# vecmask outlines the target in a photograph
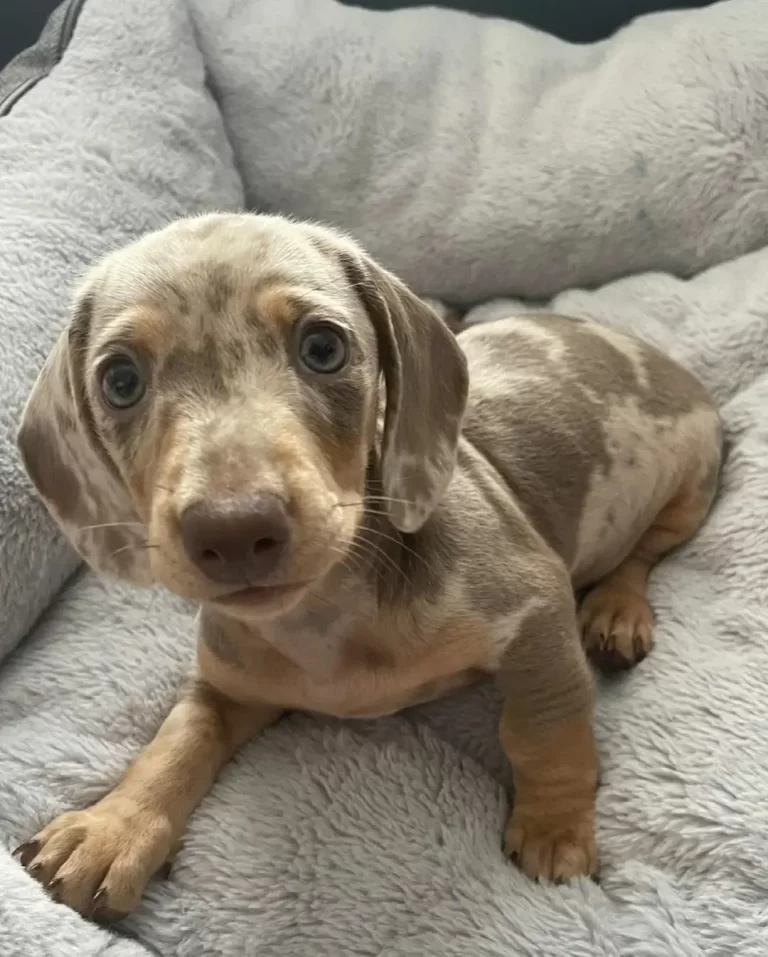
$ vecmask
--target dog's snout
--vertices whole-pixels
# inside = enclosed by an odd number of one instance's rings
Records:
[[[220,502],[205,500],[188,505],[180,516],[181,534],[186,554],[210,580],[226,585],[242,585],[257,584],[269,575],[279,563],[290,536],[289,521],[283,504],[277,496],[265,493]]]

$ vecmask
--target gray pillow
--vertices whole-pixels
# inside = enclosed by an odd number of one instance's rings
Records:
[[[70,46],[48,76],[26,92],[0,120],[0,351],[3,367],[0,390],[0,657],[22,637],[78,561],[64,542],[26,480],[16,454],[15,434],[23,404],[47,353],[64,324],[70,287],[87,264],[110,248],[181,215],[216,208],[240,208],[242,189],[219,113],[205,85],[205,70],[183,0],[138,0],[118,5],[112,0],[90,0],[83,7]]]
[[[466,302],[505,294],[544,299],[574,285],[596,285],[630,272],[661,270],[684,276],[761,245],[768,233],[768,193],[763,92],[768,88],[768,37],[764,0],[733,0],[696,11],[662,13],[637,20],[607,42],[576,46],[518,24],[436,9],[372,12],[330,0],[265,0],[227,5],[227,17],[211,0],[189,0],[251,205],[333,222],[351,231],[377,257],[423,293]]]

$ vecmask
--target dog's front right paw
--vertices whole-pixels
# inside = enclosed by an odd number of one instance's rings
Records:
[[[171,852],[173,841],[171,823],[161,814],[140,806],[130,799],[113,793],[89,809],[62,814],[30,840],[19,846],[14,853],[30,875],[40,882],[56,900],[66,904],[84,916],[96,919],[112,919],[122,916],[135,908],[149,880],[166,862]]]

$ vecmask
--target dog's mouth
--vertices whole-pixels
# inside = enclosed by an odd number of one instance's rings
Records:
[[[311,580],[271,585],[257,585],[241,588],[214,599],[214,604],[227,608],[244,608],[255,609],[265,606],[271,606],[297,597],[311,585]]]

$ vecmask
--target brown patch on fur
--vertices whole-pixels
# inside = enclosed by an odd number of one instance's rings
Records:
[[[548,725],[521,725],[515,709],[505,708],[500,725],[500,740],[513,768],[515,792],[513,808],[505,829],[504,844],[507,854],[517,862],[525,874],[532,878],[560,881],[583,875],[597,876],[598,861],[594,827],[597,762],[590,718],[587,713]]]
[[[57,453],[57,445],[47,433],[55,424],[40,420],[26,423],[19,436],[25,467],[35,479],[39,493],[46,499],[55,501],[59,513],[62,519],[68,521],[76,521],[81,499],[81,489],[77,476],[63,461]]]
[[[351,436],[344,440],[337,439],[331,436],[324,435],[316,437],[333,479],[339,490],[343,493],[354,493],[362,499],[363,494],[367,459],[368,455],[366,446],[360,442],[360,436]]]
[[[177,422],[173,416],[171,404],[166,400],[153,410],[146,432],[138,444],[130,465],[128,476],[128,483],[134,500],[138,503],[145,514],[149,513],[155,493],[155,485],[159,481],[171,488],[180,479],[180,467],[177,463],[169,475],[170,463],[178,444]]]
[[[298,431],[294,434],[285,434],[272,444],[271,450],[271,462],[281,474],[290,476],[300,474],[304,471],[307,462],[312,461],[315,450],[308,436]]]
[[[544,315],[532,314],[520,317],[525,321],[536,324],[560,337],[568,355],[571,366],[577,369],[590,365],[590,387],[602,396],[633,397],[637,399],[639,408],[652,417],[676,417],[690,412],[699,404],[709,404],[710,400],[706,389],[690,372],[666,355],[641,339],[627,336],[627,344],[633,347],[647,383],[641,383],[638,372],[630,355],[598,332],[603,327],[588,323],[577,323],[571,318],[554,314]]]
[[[360,639],[349,639],[344,644],[342,666],[342,670],[360,670],[368,672],[391,668],[395,665],[395,658],[388,648],[379,646]]]
[[[270,326],[280,332],[283,338],[306,309],[301,300],[297,295],[296,290],[287,284],[284,277],[276,276],[265,276],[260,281],[257,287],[250,295],[246,311],[246,318],[249,323],[259,328]]]
[[[505,848],[529,876],[555,880],[596,873],[597,863],[594,834],[594,807],[597,767],[592,731],[593,682],[578,640],[573,597],[565,575],[560,594],[554,590],[543,605],[524,619],[516,635],[511,637],[499,673],[499,683],[506,697],[499,730],[501,744],[512,766],[516,801],[505,832]]]
[[[219,315],[226,311],[231,302],[238,287],[238,280],[227,263],[217,263],[207,268],[205,289],[208,308],[213,315]]]
[[[364,368],[348,368],[338,377],[330,376],[327,382],[320,379],[304,384],[307,424],[338,488],[345,493],[354,493],[362,499],[369,458],[375,439],[377,400],[375,381],[368,381],[369,374]]]
[[[141,352],[154,357],[163,357],[175,348],[178,341],[178,328],[175,324],[168,321],[168,312],[159,306],[142,305],[132,308],[126,317],[125,328],[127,337],[131,344]]]

